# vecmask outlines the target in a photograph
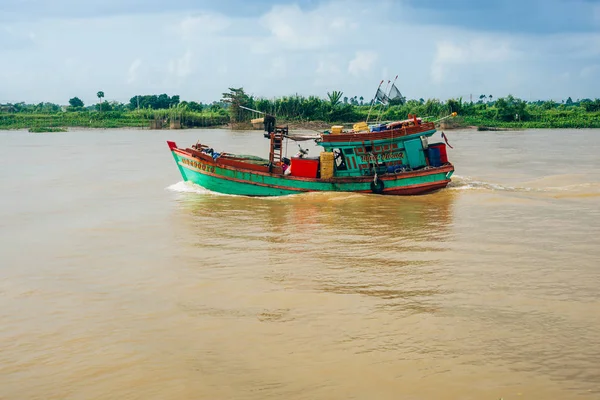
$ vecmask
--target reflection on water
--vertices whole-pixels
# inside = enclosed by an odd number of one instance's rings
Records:
[[[184,194],[181,200],[181,217],[189,229],[186,234],[205,255],[216,251],[221,261],[232,251],[243,251],[257,260],[262,258],[272,266],[277,277],[291,264],[295,265],[296,284],[306,285],[309,280],[311,289],[340,294],[355,294],[378,297],[386,301],[381,306],[387,309],[402,309],[406,312],[433,312],[435,297],[442,290],[443,272],[436,268],[447,249],[444,243],[452,237],[452,206],[456,193],[447,190],[430,196],[403,198],[382,198],[378,196],[354,194],[305,194],[274,199],[258,199],[229,196]],[[297,275],[306,272],[307,263],[319,269],[316,275],[307,274],[299,283]],[[425,277],[435,275],[434,283]],[[278,278],[266,276],[272,281]]]
[[[251,228],[256,227],[267,235],[271,232],[286,232],[290,235],[299,235],[303,233],[312,238],[325,234],[341,235],[341,242],[351,239],[362,239],[375,235],[382,239],[386,238],[400,241],[408,239],[418,241],[442,240],[452,222],[452,203],[457,194],[451,191],[446,191],[427,196],[401,197],[386,197],[358,194],[312,193],[273,198],[252,198],[237,196],[181,194],[181,211],[188,212],[194,224],[201,224],[208,229],[215,228],[214,233],[220,234],[213,224],[217,221],[238,227]],[[296,237],[281,236],[282,242]],[[324,229],[324,232],[314,232],[313,229]]]

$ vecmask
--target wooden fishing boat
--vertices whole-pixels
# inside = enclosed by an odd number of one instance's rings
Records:
[[[269,159],[252,156],[216,152],[207,145],[198,143],[186,148],[179,148],[174,141],[166,141],[183,178],[212,191],[229,194],[253,196],[277,196],[311,192],[352,192],[391,195],[417,195],[446,188],[454,171],[454,166],[447,160],[446,143],[428,143],[428,139],[437,131],[433,122],[424,122],[415,116],[411,116],[406,120],[368,126],[365,122],[354,124],[353,129],[344,131],[342,126],[333,126],[331,130],[311,136],[298,136],[290,135],[287,127],[276,126],[274,117],[268,115],[264,117],[265,138],[269,139]],[[325,150],[317,157],[307,157],[307,152],[302,150],[290,159],[283,157],[284,140],[313,140]]]

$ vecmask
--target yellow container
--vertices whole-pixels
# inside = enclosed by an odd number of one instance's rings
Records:
[[[342,134],[343,126],[332,126],[331,130],[331,134]]]
[[[369,131],[369,128],[367,123],[365,122],[360,122],[353,125],[353,128],[355,132],[365,131]]]
[[[329,179],[333,178],[334,172],[334,152],[320,152],[320,175],[321,179]]]

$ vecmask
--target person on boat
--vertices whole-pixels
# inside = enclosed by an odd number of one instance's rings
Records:
[[[264,126],[264,128],[265,132],[269,133],[274,132],[275,128],[275,124],[276,120],[274,116],[267,114],[265,114],[264,121],[263,120]]]
[[[298,144],[299,151],[295,155],[296,158],[303,158],[307,155],[309,151],[308,149],[304,149]]]
[[[291,173],[291,160],[285,157],[283,157],[282,160],[282,170],[284,175],[290,175]]]

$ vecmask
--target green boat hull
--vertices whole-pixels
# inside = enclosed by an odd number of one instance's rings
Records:
[[[387,195],[410,195],[426,193],[446,187],[454,170],[451,165],[418,172],[405,172],[382,175],[379,180],[384,186],[373,187],[373,177],[361,177],[326,180],[294,177],[277,174],[268,174],[238,169],[198,160],[183,155],[179,152],[171,151],[184,180],[191,182],[212,191],[226,194],[252,196],[280,196],[310,192],[348,192],[377,193]]]

